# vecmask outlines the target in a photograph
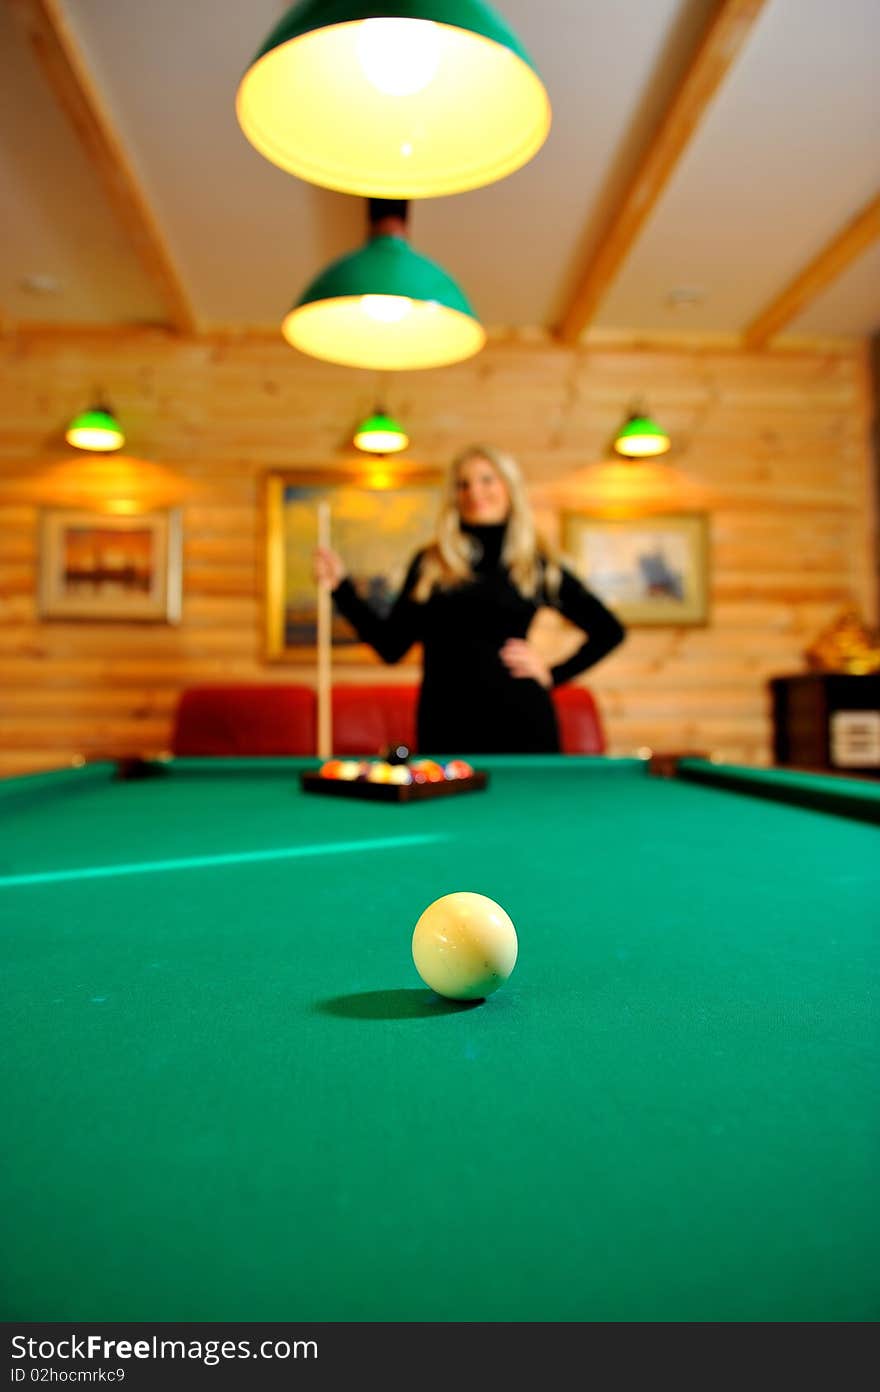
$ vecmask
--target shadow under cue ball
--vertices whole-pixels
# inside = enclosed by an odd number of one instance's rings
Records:
[[[501,906],[486,896],[472,892],[456,892],[444,896],[433,902],[421,915],[415,926],[412,943],[413,960],[421,979],[439,995],[454,1000],[479,1000],[489,996],[510,977],[517,959],[518,941],[513,922]]]

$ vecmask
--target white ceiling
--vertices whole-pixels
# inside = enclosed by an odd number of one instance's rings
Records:
[[[876,0],[769,0],[592,322],[596,331],[737,334],[880,189],[880,3]],[[61,0],[61,7],[201,326],[276,325],[306,282],[326,263],[363,240],[364,201],[313,188],[269,165],[245,140],[234,117],[234,94],[244,67],[287,4],[271,0]],[[496,0],[536,61],[550,92],[555,120],[547,144],[527,167],[490,189],[411,205],[410,241],[456,276],[486,326],[551,327],[562,317],[587,258],[673,93],[717,0]],[[0,4],[0,203],[4,209],[0,267],[0,315],[8,320],[114,324],[163,321],[168,310],[143,267],[8,8]],[[875,246],[811,303],[786,333],[861,338],[880,329],[880,253]],[[35,294],[21,283],[35,273],[58,283],[54,293]],[[672,305],[669,292],[683,288],[697,292],[697,303]]]

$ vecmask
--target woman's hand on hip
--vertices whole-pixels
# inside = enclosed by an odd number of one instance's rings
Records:
[[[548,690],[552,685],[552,677],[550,667],[534,646],[525,639],[509,638],[499,652],[501,659],[514,678],[531,678]]]
[[[334,591],[346,576],[346,569],[340,556],[334,551],[328,548],[316,547],[313,554],[313,572],[316,582],[325,584]]]

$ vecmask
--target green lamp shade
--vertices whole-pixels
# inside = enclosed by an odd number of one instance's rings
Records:
[[[378,454],[387,454],[400,452],[408,446],[409,438],[398,422],[383,412],[379,411],[360,423],[352,439],[356,447],[366,452]]]
[[[619,454],[631,458],[644,458],[659,455],[668,451],[671,443],[669,437],[651,418],[639,415],[632,415],[615,438],[614,447]]]
[[[125,437],[119,425],[109,410],[103,407],[98,407],[87,410],[75,417],[68,427],[65,436],[66,441],[77,448],[91,451],[104,452],[116,450],[125,443]]]
[[[524,165],[545,142],[551,122],[550,100],[525,50],[504,20],[480,0],[416,0],[368,4],[358,0],[303,0],[289,11],[265,42],[241,82],[236,99],[237,118],[247,138],[268,160],[302,179],[327,188],[364,196],[413,199],[453,194],[490,184]]]
[[[366,246],[335,261],[313,280],[283,322],[282,332],[289,343],[304,353],[333,363],[379,370],[403,370],[439,367],[468,358],[483,348],[487,336],[460,288],[439,266],[412,250],[403,238],[383,234],[372,239]]]

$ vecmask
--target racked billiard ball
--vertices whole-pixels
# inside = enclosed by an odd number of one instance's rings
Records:
[[[380,783],[390,783],[391,765],[383,760],[378,760],[370,763],[367,773],[367,780],[371,782]]]
[[[445,895],[430,904],[417,921],[412,938],[412,955],[417,970],[423,981],[439,995],[456,1000],[478,1000],[489,996],[509,978],[517,959],[518,941],[513,923],[504,909],[492,899],[478,893],[462,891]]]
[[[446,763],[444,769],[445,777],[450,780],[455,780],[473,777],[474,771],[472,767],[467,761],[459,759],[453,759]]]
[[[443,768],[437,761],[429,759],[418,759],[411,762],[410,766],[413,774],[413,781],[418,782],[441,782],[445,780],[445,774]]]
[[[398,743],[387,747],[383,752],[383,757],[387,762],[393,766],[407,764],[411,752],[408,746],[402,743]]]

